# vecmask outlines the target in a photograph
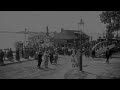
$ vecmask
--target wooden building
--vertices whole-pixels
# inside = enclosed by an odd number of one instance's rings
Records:
[[[82,35],[82,43],[87,42],[85,41],[89,41],[90,36],[89,36],[83,32],[78,30],[67,30],[61,29],[61,32],[55,35],[54,38],[56,40],[55,44],[59,46],[63,46],[72,47],[79,47],[80,41],[80,35]]]

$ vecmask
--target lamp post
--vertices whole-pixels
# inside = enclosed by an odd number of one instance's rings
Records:
[[[78,28],[81,32],[80,33],[80,58],[79,63],[80,67],[79,68],[81,72],[82,70],[82,31],[84,28],[84,23],[82,19],[82,17],[80,21],[78,24]]]

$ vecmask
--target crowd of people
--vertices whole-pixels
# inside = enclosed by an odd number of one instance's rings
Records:
[[[41,64],[44,60],[44,64],[45,68],[48,68],[49,61],[50,63],[51,64],[57,64],[58,59],[58,55],[63,55],[72,56],[71,60],[73,64],[73,66],[77,66],[77,64],[75,60],[75,57],[79,56],[78,57],[80,56],[76,54],[79,52],[77,51],[79,50],[74,47],[71,48],[67,47],[46,47],[42,48],[44,47],[39,47],[38,49],[28,48],[16,49],[16,51],[12,51],[12,49],[11,48],[6,50],[5,48],[4,51],[1,49],[0,50],[0,65],[5,65],[4,62],[6,59],[12,62],[15,61],[12,59],[18,60],[16,61],[21,61],[20,59],[22,58],[29,59],[29,57],[31,57],[35,59],[36,60],[38,60],[38,64],[37,67],[40,68],[41,68]],[[94,52],[90,53],[90,51],[88,48],[87,51],[83,50],[83,51],[82,55],[83,54],[87,57],[91,56],[89,55],[92,54],[91,55],[94,59],[95,55],[95,51],[92,51]],[[107,53],[106,55],[107,61],[105,62],[109,62],[109,50],[105,53]]]
[[[50,63],[51,64],[57,64],[59,54],[60,55],[66,55],[71,56],[73,52],[73,49],[74,49],[75,52],[76,50],[77,49],[67,47],[46,47],[42,48],[44,47],[40,47],[36,49],[31,48],[17,49],[15,50],[17,51],[12,51],[11,47],[10,49],[3,49],[5,50],[0,49],[0,64],[2,65],[6,65],[4,64],[5,60],[10,60],[8,61],[14,62],[14,59],[18,61],[21,61],[21,58],[29,59],[31,56],[34,60],[38,60],[38,64],[37,67],[40,68],[41,68],[41,63],[44,62],[45,69],[46,68],[48,68],[49,61]]]
[[[35,53],[37,54],[35,55],[39,56],[37,57],[38,63],[37,67],[40,69],[41,69],[41,64],[44,60],[44,64],[45,68],[48,68],[49,61],[50,63],[51,64],[57,64],[58,57],[58,53],[57,48],[49,47],[45,48],[39,48],[39,51]]]
[[[58,46],[56,47],[50,47],[44,48],[40,48],[38,52],[35,52],[38,54],[35,54],[39,57],[36,57],[38,61],[38,63],[37,67],[40,68],[41,68],[41,64],[43,60],[44,62],[44,64],[45,68],[48,68],[48,64],[50,61],[50,64],[54,64],[52,63],[57,64],[59,54],[60,55],[69,56],[73,55],[72,54],[74,50],[74,53],[76,53],[76,49],[75,48],[65,47]]]
[[[19,60],[20,58],[20,53],[18,49],[16,49],[16,52],[13,52],[11,48],[9,49],[3,49],[5,50],[1,49],[0,50],[0,64],[3,65],[4,65],[4,61],[7,60],[11,61],[11,62],[15,61],[13,60],[15,57],[16,54],[16,60]],[[15,55],[13,54],[16,53]]]
[[[12,51],[11,47],[10,49],[3,49],[5,50],[0,49],[0,65],[6,65],[4,64],[5,60],[10,60],[8,61],[14,62],[14,59],[18,61],[22,61],[19,59],[23,58],[26,59],[30,59],[30,57],[36,60],[38,60],[38,66],[39,68],[41,64],[40,63],[44,60],[42,60],[44,56],[45,66],[46,67],[48,67],[48,62],[50,59],[50,63],[53,64],[53,63],[57,64],[58,54],[58,53],[57,49],[53,47],[49,47],[45,48],[39,47],[38,49],[28,48],[22,49],[24,48],[20,49],[16,49],[16,51]]]

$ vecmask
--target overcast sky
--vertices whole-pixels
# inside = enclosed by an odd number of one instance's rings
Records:
[[[77,23],[78,23],[80,19],[80,15],[82,17],[85,23],[85,28],[84,32],[95,33],[93,32],[98,33],[103,32],[105,29],[104,25],[100,22],[99,14],[102,12],[98,11],[0,11],[0,31],[6,30],[7,31],[19,31],[24,30],[25,27],[29,29],[27,30],[34,31],[44,31],[46,26],[49,26],[51,32],[52,31],[56,31],[54,30],[60,31],[60,28],[71,29],[78,29],[78,27]]]
[[[0,11],[0,31],[22,31],[26,28],[28,28],[28,30],[37,32],[44,31],[45,33],[46,27],[47,26],[49,26],[50,31],[55,31],[55,30],[60,32],[61,28],[68,29],[78,30],[78,22],[80,21],[80,17],[82,17],[85,23],[84,32],[88,34],[89,35],[93,35],[93,39],[95,39],[99,35],[94,33],[103,33],[101,32],[105,31],[105,27],[103,23],[102,25],[100,21],[99,14],[102,12],[96,11]],[[0,42],[3,42],[1,43],[0,44],[0,48],[14,48],[14,45],[13,45],[15,41],[24,40],[24,35],[14,34],[7,34],[0,33]]]

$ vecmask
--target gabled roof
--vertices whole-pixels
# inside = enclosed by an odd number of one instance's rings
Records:
[[[73,32],[71,33],[82,34],[84,37],[89,38],[91,37],[89,36],[83,32],[78,30],[63,30],[61,31]]]
[[[78,39],[80,35],[81,34],[83,35],[81,36],[85,38],[89,38],[91,37],[81,31],[75,30],[63,30],[62,28],[61,32],[55,35],[54,38],[59,39]]]
[[[63,31],[59,33],[54,36],[55,39],[78,39],[78,38],[73,32],[69,32],[64,30],[65,31]]]

